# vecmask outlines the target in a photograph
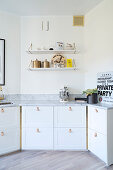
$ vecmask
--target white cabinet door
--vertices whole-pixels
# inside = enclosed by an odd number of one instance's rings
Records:
[[[15,127],[11,128],[12,127],[8,128],[3,127],[1,128],[0,129],[0,155],[3,154],[15,151],[20,149],[20,129],[18,128],[13,128]]]
[[[39,106],[41,107],[35,106],[37,107],[33,106],[26,106],[28,107],[23,107],[23,112],[22,110],[23,114],[22,112],[23,116],[22,114],[23,122],[23,127],[38,127],[36,126],[41,127],[53,127],[53,107]]]
[[[25,149],[53,149],[53,107],[43,106],[37,107],[39,106],[29,106],[27,107],[23,107],[22,112],[22,119],[23,117],[22,124],[23,122],[22,129],[22,148]]]
[[[7,127],[5,126],[9,127],[16,126],[14,127],[19,127],[20,125],[20,108],[18,107],[3,107],[5,108],[0,108],[0,127]]]
[[[45,128],[39,127],[37,128],[23,128],[23,132],[22,130],[23,136],[23,147],[21,148],[26,149],[53,149],[53,128]]]
[[[86,107],[84,106],[66,106],[62,107],[56,107],[55,110],[55,114],[54,118],[55,117],[54,121],[55,123],[55,127],[86,127]]]
[[[3,154],[15,151],[20,149],[20,108],[18,107],[3,107],[5,108],[0,108],[0,154]]]
[[[80,150],[85,150],[86,148],[86,128],[55,128],[54,131],[54,148],[57,149],[65,149]]]
[[[96,131],[106,135],[107,133],[107,110],[93,107],[89,106],[88,109],[88,128],[92,129]]]
[[[101,159],[106,163],[107,163],[107,137],[104,135],[97,132],[93,130],[90,130],[89,128],[88,133],[88,149]]]

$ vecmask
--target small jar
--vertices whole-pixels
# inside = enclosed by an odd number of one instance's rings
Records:
[[[50,66],[49,65],[49,61],[48,63],[47,59],[45,59],[44,64],[44,68],[49,68]]]

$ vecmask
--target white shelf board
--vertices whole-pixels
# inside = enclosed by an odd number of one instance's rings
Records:
[[[64,67],[66,68],[29,68],[30,71],[59,71],[72,70],[77,70],[76,67],[72,67],[70,68]]]
[[[80,53],[75,51],[77,50],[28,50],[30,51],[25,51],[29,54],[77,54]]]

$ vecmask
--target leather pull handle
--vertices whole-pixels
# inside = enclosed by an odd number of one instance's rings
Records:
[[[95,137],[97,137],[97,133],[95,131],[94,136]]]
[[[1,110],[2,114],[4,111],[3,107]]]
[[[69,133],[72,133],[72,131],[73,130],[69,129]]]
[[[1,136],[4,136],[4,132],[1,132]]]
[[[69,111],[72,111],[72,109],[73,108],[69,107]]]
[[[39,107],[37,107],[37,111],[40,111]]]
[[[96,113],[98,113],[98,109],[95,109]]]
[[[36,131],[38,132],[36,133],[40,133],[40,131],[38,127]]]

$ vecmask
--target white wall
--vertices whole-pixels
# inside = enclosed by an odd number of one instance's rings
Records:
[[[113,0],[105,0],[101,3],[95,8],[88,13],[85,17],[85,66],[84,70],[85,74],[85,88],[92,88],[96,87],[96,78],[97,72],[112,71],[113,71]]]
[[[83,40],[84,36],[83,35],[84,31],[84,27],[74,27],[72,26],[73,22],[73,17],[71,16],[50,16],[46,17],[22,17],[21,24],[21,93],[28,93],[44,94],[42,93],[49,94],[53,94],[58,93],[60,88],[64,85],[71,87],[71,93],[81,93],[84,88],[84,80],[83,67],[84,63],[83,56],[83,45],[84,47]],[[35,49],[38,47],[43,47],[41,46],[49,47],[54,45],[58,41],[62,41],[66,43],[71,43],[75,42],[77,46],[77,49],[80,50],[80,54],[74,55],[64,55],[69,58],[73,58],[74,57],[76,61],[76,65],[78,69],[77,71],[48,71],[32,72],[28,70],[28,67],[31,60],[32,59],[38,58],[42,60],[42,61],[46,58],[52,58],[53,55],[29,55],[26,53],[31,41],[33,44],[33,48]],[[49,21],[50,23],[50,29],[47,33],[47,31],[42,31],[41,28],[41,22],[44,21]]]
[[[13,94],[18,94],[20,91],[20,18],[16,16],[6,13],[0,12],[0,38],[2,38],[6,40],[6,54],[5,58],[6,62],[5,64],[6,68],[5,70],[6,84],[3,88],[4,93]]]
[[[0,12],[0,37],[6,39],[6,84],[5,88],[7,93],[26,93],[47,94],[58,93],[59,89],[64,85],[71,87],[71,93],[79,93],[86,88],[92,88],[96,87],[96,76],[97,72],[108,71],[113,71],[113,35],[113,9],[112,11],[113,1],[111,0],[105,0],[95,8],[88,13],[85,17],[85,27],[72,27],[72,16],[59,16],[37,17],[21,17],[21,38],[20,35],[20,18],[16,16],[9,14],[4,13]],[[57,71],[59,72],[53,71],[32,72],[27,69],[31,60],[32,59],[38,58],[42,60],[46,58],[50,59],[53,55],[29,55],[26,53],[31,41],[33,44],[33,49],[44,46],[47,47],[52,46],[58,41],[68,42],[72,43],[75,42],[80,53],[74,56],[72,55],[65,55],[67,58],[74,57],[76,61],[77,71]],[[50,31],[41,31],[41,22],[49,20],[50,24]],[[20,61],[20,37],[21,39],[21,64]],[[20,73],[20,66],[21,68],[21,76]],[[19,87],[21,83],[21,88]]]

